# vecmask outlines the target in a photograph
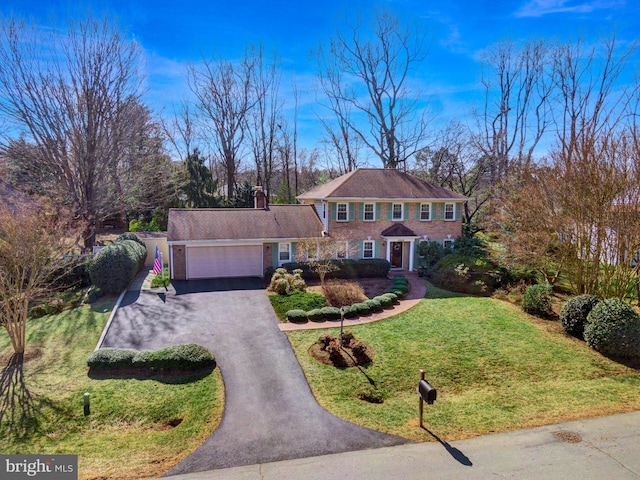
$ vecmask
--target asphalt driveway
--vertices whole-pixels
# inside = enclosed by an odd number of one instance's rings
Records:
[[[166,294],[146,290],[127,292],[101,346],[143,349],[153,349],[180,343],[197,343],[209,348],[215,355],[225,383],[225,409],[220,426],[197,450],[167,473],[171,475],[237,466],[247,465],[409,443],[405,439],[370,430],[341,420],[325,411],[315,400],[286,337],[278,328],[278,322],[258,278],[177,282]]]

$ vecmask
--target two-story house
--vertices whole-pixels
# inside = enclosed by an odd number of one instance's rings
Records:
[[[262,276],[266,268],[297,260],[298,246],[303,240],[308,243],[329,237],[336,242],[336,258],[383,258],[391,262],[393,268],[415,270],[418,241],[426,240],[441,241],[446,246],[462,233],[461,210],[465,197],[398,170],[386,169],[357,169],[297,197],[302,205],[267,205],[261,187],[255,187],[255,209],[171,209],[169,213],[168,240],[171,277],[175,279],[186,279],[243,276]]]
[[[342,251],[359,258],[382,258],[388,260],[395,269],[414,270],[416,266],[417,243],[423,240],[434,240],[442,242],[446,246],[462,233],[461,210],[466,197],[425,181],[399,170],[361,168],[348,173],[297,197],[301,203],[313,205],[328,235],[340,242],[345,242],[344,248],[337,248],[340,256]]]

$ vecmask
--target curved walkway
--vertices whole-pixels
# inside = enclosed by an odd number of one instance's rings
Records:
[[[407,296],[391,309],[386,309],[381,312],[353,319],[345,319],[343,325],[346,327],[379,321],[399,314],[415,306],[424,298],[427,288],[425,283],[415,273],[405,274],[409,282],[411,288]],[[340,326],[340,320],[325,320],[327,321],[296,323],[290,322],[284,323],[280,323],[279,327],[281,331],[287,331],[311,329],[317,329]]]
[[[104,339],[103,346],[146,349],[180,343],[195,342],[208,348],[215,354],[225,384],[225,408],[221,424],[199,448],[167,473],[171,475],[300,458],[411,443],[405,439],[364,428],[340,419],[330,414],[317,403],[285,335],[277,328],[278,322],[260,282],[255,279],[178,282],[167,292],[142,289],[128,292],[116,314]]]

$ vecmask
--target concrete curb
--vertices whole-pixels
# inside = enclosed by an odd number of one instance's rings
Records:
[[[94,351],[98,350],[101,346],[105,338],[112,323],[118,308],[128,290],[126,289],[121,292],[113,308],[109,318],[105,326],[94,350]]]

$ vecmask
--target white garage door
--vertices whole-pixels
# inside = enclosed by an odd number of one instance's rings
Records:
[[[262,246],[258,245],[256,246],[229,246],[207,247],[189,247],[187,250],[187,273],[189,279],[204,278],[229,277],[252,276],[263,276],[262,250]]]

